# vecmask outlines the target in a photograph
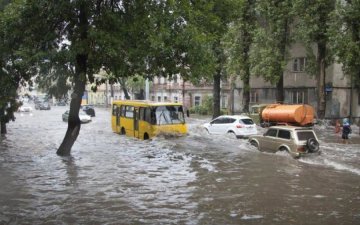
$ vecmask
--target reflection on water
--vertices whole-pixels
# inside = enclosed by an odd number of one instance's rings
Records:
[[[323,152],[320,156],[304,158],[296,161],[283,152],[275,154],[263,153],[257,151],[244,140],[236,140],[228,136],[211,136],[204,132],[202,125],[206,119],[189,119],[189,135],[181,138],[167,137],[159,137],[146,141],[125,137],[112,133],[109,122],[110,113],[103,109],[97,109],[97,115],[91,123],[82,125],[80,134],[70,157],[60,157],[56,155],[56,149],[60,144],[66,131],[67,124],[61,121],[61,114],[65,111],[66,107],[54,107],[49,111],[35,111],[31,114],[18,114],[16,122],[9,124],[7,137],[1,137],[0,152],[0,224],[360,224],[360,183],[359,144],[345,145],[327,139],[333,140],[331,131],[321,128],[317,128]]]

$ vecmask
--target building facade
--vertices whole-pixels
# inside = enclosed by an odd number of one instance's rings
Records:
[[[341,65],[334,63],[326,69],[326,107],[325,118],[330,119],[349,117],[356,119],[360,119],[360,94],[359,89],[355,88],[351,82],[351,78],[345,75],[342,70]],[[306,67],[307,61],[305,48],[299,43],[293,45],[289,51],[291,57],[287,65],[283,75],[284,83],[285,104],[308,104],[313,106],[317,112],[317,103],[318,99],[317,95],[317,81],[315,77],[306,73]],[[189,108],[201,104],[203,100],[206,96],[212,96],[213,85],[206,84],[195,86],[188,82],[184,82],[179,76],[174,80],[168,80],[164,78],[155,78],[150,93],[152,101],[168,101],[183,102],[185,106]],[[228,112],[238,113],[242,113],[244,104],[243,93],[243,83],[238,77],[235,82],[235,88],[231,89],[228,82],[222,82],[221,87],[221,108],[226,109],[232,108]],[[276,87],[260,77],[252,76],[250,80],[250,105],[272,103],[276,103]]]
[[[341,65],[334,63],[326,69],[326,109],[325,118],[332,119],[350,117],[360,119],[360,94],[359,89],[355,88],[351,82],[350,77],[344,75],[342,71]],[[299,44],[294,44],[289,51],[291,56],[284,72],[284,84],[285,104],[308,104],[313,106],[317,112],[317,82],[315,77],[306,73],[307,60],[305,48]],[[167,79],[163,77],[155,77],[150,85],[148,96],[149,100],[161,102],[171,101],[174,102],[182,102],[186,108],[190,108],[202,104],[205,98],[213,95],[213,85],[202,81],[199,85],[194,85],[187,81],[186,82],[178,75],[171,79]],[[231,89],[229,81],[222,81],[221,86],[221,97],[220,104],[222,109],[228,109],[228,113],[242,113],[244,103],[243,94],[243,83],[238,77],[235,81],[235,87]],[[260,77],[252,76],[250,80],[250,105],[272,103],[276,103],[276,87]],[[88,104],[103,105],[110,105],[112,100],[125,99],[124,94],[121,89],[119,84],[110,85],[108,84],[103,84],[97,87],[97,92],[92,92],[90,86],[87,87],[87,100]],[[131,99],[135,99],[135,95],[130,93]],[[100,80],[101,75],[98,75]]]

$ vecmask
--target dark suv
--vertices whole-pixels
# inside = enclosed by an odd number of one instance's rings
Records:
[[[293,157],[297,158],[303,155],[310,153],[320,153],[319,148],[319,142],[317,137],[315,133],[312,128],[306,127],[284,126],[273,126],[268,129],[263,135],[253,135],[249,137],[249,143],[256,147],[261,151],[275,152],[278,151],[286,151],[290,153]]]
[[[95,117],[95,113],[94,106],[92,105],[82,105],[81,108],[86,114],[92,116],[90,117]]]

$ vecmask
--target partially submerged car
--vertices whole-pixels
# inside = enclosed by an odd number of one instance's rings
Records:
[[[31,107],[26,105],[21,105],[23,106],[19,107],[18,111],[21,112],[32,112],[32,108]]]
[[[224,115],[218,117],[214,119],[210,122],[203,125],[203,126],[209,134],[228,134],[226,133],[232,134],[238,138],[247,137],[251,135],[257,134],[257,130],[256,125],[250,117],[242,115]]]
[[[50,110],[51,108],[49,103],[47,102],[43,102],[39,104],[39,109],[42,110]]]
[[[79,114],[79,118],[82,124],[83,123],[87,123],[92,121],[91,116],[88,115],[82,111],[80,111]],[[66,110],[62,115],[62,119],[64,122],[68,122],[69,114],[69,110]]]
[[[81,108],[86,114],[92,116],[90,117],[95,117],[95,110],[93,105],[81,105]]]
[[[284,151],[288,152],[295,158],[305,155],[309,153],[320,153],[319,141],[313,129],[309,127],[283,126],[273,126],[268,129],[263,135],[253,135],[249,137],[249,141],[251,145],[255,146],[258,150],[263,151],[271,152]]]

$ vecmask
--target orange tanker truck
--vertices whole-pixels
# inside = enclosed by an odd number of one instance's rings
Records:
[[[288,104],[270,104],[265,107],[259,112],[260,120],[260,126],[270,126],[284,124],[292,125],[297,126],[312,126],[314,123],[314,109],[312,106],[304,104],[296,104],[292,105]]]

